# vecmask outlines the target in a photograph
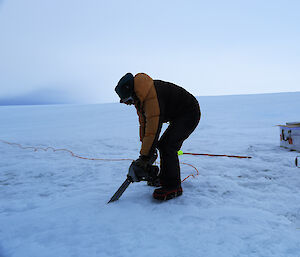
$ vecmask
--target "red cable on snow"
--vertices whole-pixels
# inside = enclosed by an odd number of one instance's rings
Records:
[[[43,148],[41,147],[31,147],[33,146],[25,147],[21,145],[22,144],[8,142],[0,139],[1,142],[9,145],[16,146],[22,149],[31,149],[35,151],[41,150],[47,152],[48,150],[52,150],[53,152],[64,151],[70,153],[72,157],[73,157],[86,160],[99,161],[133,161],[133,159],[111,159],[97,158],[93,158],[83,157],[76,154],[70,150],[66,149],[56,149],[52,147]],[[186,180],[190,177],[196,178],[194,177],[198,175],[199,175],[199,170],[198,172],[197,168],[190,164],[186,163],[182,163],[182,164],[187,165],[195,169],[196,170],[196,174],[197,175],[191,174],[184,179],[183,178],[182,182]]]
[[[250,159],[253,157],[249,156],[239,156],[235,155],[215,154],[208,154],[196,153],[192,153],[180,152],[179,155],[187,155],[202,156],[220,157],[224,157],[237,158],[243,159],[244,158]]]

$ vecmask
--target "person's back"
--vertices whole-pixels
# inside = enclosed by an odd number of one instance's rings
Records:
[[[156,90],[160,108],[160,114],[163,122],[170,121],[183,114],[196,108],[199,108],[199,104],[195,97],[183,88],[172,83],[160,80],[154,80],[154,85]]]

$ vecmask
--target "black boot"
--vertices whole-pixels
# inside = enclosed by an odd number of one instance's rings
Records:
[[[177,197],[181,195],[183,191],[181,185],[176,186],[178,187],[169,187],[163,186],[159,188],[154,190],[153,194],[153,198],[159,200],[163,200],[163,201],[172,199],[173,198]]]

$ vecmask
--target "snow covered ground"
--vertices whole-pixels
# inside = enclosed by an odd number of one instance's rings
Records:
[[[86,257],[128,257],[154,256],[165,257],[199,256],[212,257],[238,257],[245,256],[300,257],[300,170],[294,166],[294,159],[299,153],[279,148],[279,128],[274,125],[300,120],[300,93],[207,97],[198,97],[203,115],[200,124],[192,136],[184,143],[182,150],[188,152],[221,154],[250,155],[252,160],[212,157],[181,156],[180,160],[194,165],[199,169],[200,175],[183,182],[183,196],[166,202],[158,202],[152,199],[153,188],[147,186],[144,182],[132,184],[118,201],[108,205],[107,202],[124,180],[130,161],[109,162],[84,160],[72,157],[68,152],[36,151],[26,150],[0,142],[0,257],[7,257]],[[137,158],[140,145],[138,138],[138,122],[134,107],[130,107],[119,104],[101,104],[97,105],[73,105],[0,107],[0,139],[28,146],[66,148],[81,156],[97,158]],[[182,165],[182,178],[195,171],[191,167]]]

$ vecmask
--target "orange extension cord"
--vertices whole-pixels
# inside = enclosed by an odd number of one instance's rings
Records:
[[[16,146],[22,149],[31,149],[35,151],[41,150],[47,152],[45,151],[52,150],[53,152],[57,152],[62,151],[70,153],[72,157],[73,157],[86,160],[99,161],[133,161],[133,159],[125,159],[127,158],[121,159],[113,159],[97,158],[93,158],[83,157],[78,155],[74,153],[70,150],[64,148],[62,149],[56,149],[52,147],[47,147],[47,148],[28,146],[27,147],[20,145],[22,144],[14,143],[6,141],[0,139],[0,142],[4,143],[9,145]],[[190,177],[192,177],[194,178],[199,175],[199,173],[198,169],[194,166],[190,164],[181,162],[181,164],[189,166],[193,168],[196,172],[196,174],[191,174],[182,180],[182,182],[186,180]]]

